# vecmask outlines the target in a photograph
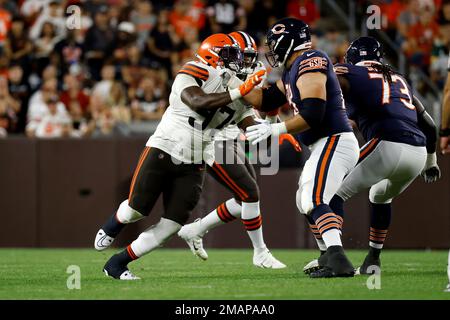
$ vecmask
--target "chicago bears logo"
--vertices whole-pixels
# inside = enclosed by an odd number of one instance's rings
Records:
[[[279,34],[284,32],[286,28],[287,27],[283,24],[278,24],[274,26],[273,26],[272,30],[271,30],[273,34]]]

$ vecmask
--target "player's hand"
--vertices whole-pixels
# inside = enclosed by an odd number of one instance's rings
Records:
[[[432,183],[437,181],[441,176],[441,172],[439,167],[437,163],[436,154],[437,153],[432,153],[434,154],[428,154],[426,163],[421,175],[424,179],[426,183]]]
[[[450,154],[450,137],[441,137],[440,140],[440,144],[441,154],[445,155],[446,154]]]
[[[296,139],[290,134],[284,133],[286,134],[281,134],[279,137],[279,145],[282,145],[284,141],[286,141],[290,143],[295,150],[295,151],[300,152],[302,151],[302,149],[300,145]]]
[[[261,83],[266,72],[265,70],[259,70],[259,71],[250,76],[244,83],[239,86],[239,90],[242,97],[246,95],[254,88],[259,84]]]
[[[286,127],[284,123],[280,123],[272,124],[269,121],[261,119],[254,120],[260,124],[247,127],[246,132],[246,138],[254,145],[267,138],[272,135],[274,136],[278,136],[281,134],[286,132]]]

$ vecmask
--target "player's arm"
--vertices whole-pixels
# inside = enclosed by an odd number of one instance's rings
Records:
[[[195,79],[193,79],[196,83],[186,87],[181,91],[181,100],[193,110],[197,112],[200,111],[215,110],[225,106],[236,100],[245,96],[251,92],[263,79],[262,77],[265,73],[265,71],[261,70],[250,77],[238,87],[221,93],[205,93],[201,88]],[[185,77],[190,77],[186,75],[179,75]]]
[[[246,128],[256,124],[255,119],[253,116],[246,116],[243,120],[238,123],[238,127],[244,131],[246,130]]]
[[[428,153],[426,163],[424,168],[422,172],[422,175],[427,183],[434,182],[440,178],[441,174],[437,161],[436,153],[437,139],[436,132],[437,128],[431,116],[427,112],[425,108],[419,99],[415,96],[413,96],[413,103],[416,108],[418,119],[418,123],[419,127],[426,137],[426,148]]]
[[[198,86],[191,86],[183,90],[181,94],[181,100],[187,105],[194,111],[198,112],[204,110],[213,110],[218,109],[225,106],[229,104],[233,101],[229,91],[224,92],[220,93],[206,93]]]
[[[431,116],[427,112],[425,108],[419,99],[415,96],[413,96],[413,103],[416,108],[418,119],[418,123],[419,127],[426,137],[427,143],[426,147],[429,154],[436,152],[437,138],[436,134],[437,130],[436,126]]]
[[[306,73],[300,76],[296,84],[302,96],[302,107],[299,111],[299,114],[292,118],[286,121],[286,129],[288,133],[295,133],[304,131],[312,127],[316,127],[320,125],[325,114],[326,104],[326,84],[327,78],[325,74],[317,72],[312,73]]]
[[[444,89],[443,100],[442,112],[441,117],[441,126],[440,135],[441,137],[440,146],[442,154],[450,154],[450,58],[449,60],[449,71]]]
[[[271,135],[276,136],[286,133],[295,133],[302,132],[310,128],[319,126],[323,119],[325,113],[326,103],[326,83],[327,79],[325,74],[318,72],[309,72],[307,73],[303,73],[298,79],[296,84],[302,95],[302,107],[299,111],[299,114],[283,122],[272,124],[268,122],[263,123],[248,128],[246,134],[248,140],[255,144],[267,138]]]
[[[278,80],[276,83],[265,88],[256,87],[244,97],[244,100],[255,108],[262,111],[267,112],[274,110],[284,105],[287,101],[284,88],[281,80]]]

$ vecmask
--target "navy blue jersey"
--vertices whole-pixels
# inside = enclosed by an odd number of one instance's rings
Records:
[[[321,138],[344,132],[351,132],[352,130],[345,108],[341,89],[332,64],[328,56],[323,52],[316,50],[308,50],[298,57],[293,63],[290,68],[285,70],[282,77],[287,99],[295,114],[298,114],[302,107],[301,95],[296,84],[299,77],[304,74],[312,72],[321,72],[327,76],[326,89],[326,108],[323,120],[320,126],[308,130],[299,134],[300,141],[306,145],[310,145]]]
[[[412,102],[413,94],[411,88],[404,78],[397,74],[392,74],[392,83],[390,84],[384,79],[382,73],[369,66],[371,64],[358,66],[350,64],[337,64],[335,68],[338,75],[345,77],[348,81],[349,86],[348,91],[344,89],[346,107],[350,118],[356,122],[359,129],[367,141],[373,138],[377,138],[388,141],[404,143],[417,146],[425,146],[426,142],[425,136],[418,126],[418,119],[416,110]]]

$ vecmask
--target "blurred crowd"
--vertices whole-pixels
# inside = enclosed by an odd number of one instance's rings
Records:
[[[235,30],[245,30],[257,40],[262,54],[265,49],[263,42],[267,28],[278,18],[292,16],[302,19],[313,27],[315,45],[329,54],[336,61],[341,61],[349,42],[346,32],[338,28],[333,21],[337,18],[327,16],[314,0],[175,0],[169,1],[141,0],[0,0],[0,136],[17,133],[33,137],[81,137],[117,134],[130,135],[150,121],[160,119],[168,103],[171,81],[181,66],[192,57],[202,39],[214,32],[228,33]],[[383,28],[405,53],[410,63],[425,71],[439,85],[444,76],[441,70],[450,40],[450,0],[386,0],[373,2],[383,8]],[[269,81],[277,76],[275,69],[270,76]]]
[[[407,64],[412,73],[415,69],[419,69],[429,76],[438,88],[442,88],[446,78],[447,72],[448,55],[450,44],[450,0],[381,0],[383,1],[371,1],[380,5],[383,13],[382,25],[384,29],[390,37],[401,49],[406,56],[407,60]]]

